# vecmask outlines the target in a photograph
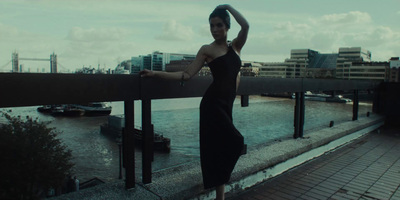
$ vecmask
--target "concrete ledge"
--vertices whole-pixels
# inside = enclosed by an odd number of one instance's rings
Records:
[[[249,148],[248,153],[240,158],[232,175],[230,183],[226,185],[227,198],[249,187],[253,186],[305,162],[332,150],[382,126],[384,122],[384,118],[377,115],[372,115],[369,117],[360,119],[356,121],[350,121],[335,125],[334,127],[315,130],[312,132],[305,133],[306,138],[298,139],[287,139],[258,146]],[[215,192],[212,190],[203,190],[200,162],[196,161],[178,166],[153,172],[153,183],[142,185],[141,180],[137,180],[136,188],[129,190],[125,190],[125,186],[123,181],[105,184],[73,193],[54,198],[55,199],[148,199],[163,199],[168,200],[191,199],[215,199]]]
[[[122,181],[111,183],[107,183],[75,192],[70,193],[55,197],[49,198],[56,200],[79,200],[83,199],[92,200],[126,200],[130,199],[147,200],[157,200],[161,199],[160,197],[148,190],[137,184],[134,189],[126,190],[125,187],[125,183]]]

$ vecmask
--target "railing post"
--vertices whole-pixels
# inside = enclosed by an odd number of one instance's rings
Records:
[[[380,103],[381,105],[381,96],[382,88],[383,88],[381,84],[380,86],[379,86],[373,90],[373,103],[372,112],[374,113],[381,114]]]
[[[249,105],[249,95],[241,95],[241,106],[244,107],[248,107]]]
[[[151,123],[151,99],[142,99],[142,174],[143,178],[142,180],[144,184],[151,183],[152,181],[152,162],[154,159],[154,152],[153,148],[154,144],[154,129]]]
[[[122,174],[122,144],[120,143],[118,143],[119,153],[119,179],[122,179],[123,175]],[[123,129],[122,133],[122,135],[124,131]]]
[[[306,93],[302,92],[300,94],[300,122],[299,137],[303,137],[304,128],[305,116],[305,94]]]
[[[124,128],[126,127],[122,128],[122,136],[121,140],[122,146],[122,167],[125,168],[126,168],[126,166],[127,160],[126,162],[127,154],[127,141],[126,134],[127,136],[126,132],[126,128]]]
[[[304,92],[296,92],[295,95],[295,102],[294,121],[294,133],[293,138],[303,137],[304,122],[305,112],[305,103]]]
[[[299,121],[300,115],[300,107],[298,106],[299,104],[299,96],[297,91],[295,94],[295,99],[294,116],[294,133],[293,138],[295,139],[299,137],[299,129],[300,119]]]
[[[335,97],[336,96],[336,92],[337,91],[334,90],[330,91],[330,93],[331,97]]]
[[[353,105],[353,115],[352,119],[353,121],[358,120],[358,115],[359,105],[359,101],[358,90],[354,90]]]
[[[126,181],[125,183],[126,189],[130,189],[135,187],[135,156],[134,133],[134,101],[124,101],[125,126],[122,139],[123,141],[123,164],[125,168],[126,176]]]

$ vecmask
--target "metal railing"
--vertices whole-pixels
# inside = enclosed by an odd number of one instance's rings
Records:
[[[0,107],[12,107],[42,105],[83,103],[107,101],[124,101],[125,127],[123,137],[123,157],[126,176],[126,189],[135,187],[135,151],[133,134],[134,130],[134,100],[142,100],[142,131],[143,135],[142,156],[142,183],[151,183],[152,177],[151,164],[154,158],[153,143],[154,134],[151,119],[151,99],[158,99],[194,97],[201,97],[212,82],[212,77],[194,77],[182,87],[178,81],[171,81],[147,78],[141,78],[137,75],[71,74],[45,74],[23,73],[0,73],[0,88],[1,94]],[[375,90],[380,82],[318,79],[306,79],[302,78],[291,79],[253,77],[242,77],[237,95],[241,95],[242,106],[248,106],[248,95],[259,95],[263,93],[275,93],[288,92],[296,94],[296,104],[294,110],[295,115],[294,122],[294,138],[303,137],[304,115],[304,91],[354,91],[353,108],[353,120],[357,120],[358,112],[358,90]]]

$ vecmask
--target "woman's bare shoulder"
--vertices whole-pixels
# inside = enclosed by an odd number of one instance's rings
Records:
[[[212,53],[213,51],[213,47],[212,43],[210,44],[206,44],[202,45],[199,51],[200,52],[204,55],[206,55],[208,57],[214,53]]]
[[[205,44],[201,46],[200,50],[206,51],[210,51],[212,48],[212,43],[210,44]]]

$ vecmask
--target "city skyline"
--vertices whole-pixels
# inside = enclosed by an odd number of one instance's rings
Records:
[[[0,17],[0,68],[10,61],[12,52],[17,51],[20,57],[37,58],[48,58],[53,52],[57,54],[60,71],[69,70],[73,71],[84,66],[114,68],[121,62],[135,56],[148,54],[154,51],[173,53],[196,54],[201,45],[211,43],[212,39],[208,26],[208,15],[221,1],[100,1],[50,1],[46,0],[28,1],[7,1],[1,1]],[[400,29],[397,24],[400,18],[400,2],[392,0],[382,1],[363,0],[349,1],[342,0],[334,1],[267,1],[256,0],[252,1],[227,1],[243,14],[249,22],[251,26],[247,43],[242,52],[242,60],[264,62],[280,62],[289,57],[291,49],[312,49],[324,53],[336,52],[341,47],[360,47],[372,51],[372,61],[386,61],[391,57],[400,57]],[[49,68],[49,63],[29,61],[21,61],[25,69],[30,68],[33,72],[38,68]],[[240,28],[232,17],[232,27],[228,34],[228,39],[233,39]],[[1,71],[11,71],[11,64],[0,70]]]

